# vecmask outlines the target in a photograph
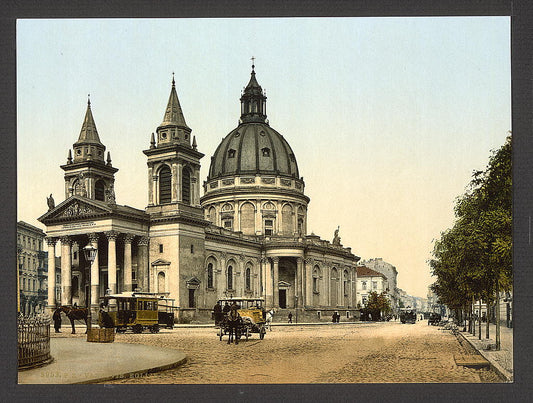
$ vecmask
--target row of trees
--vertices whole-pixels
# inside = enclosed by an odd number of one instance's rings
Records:
[[[488,306],[496,301],[500,291],[510,290],[512,285],[512,149],[511,134],[501,148],[492,152],[487,167],[484,171],[475,171],[465,193],[455,201],[455,223],[453,227],[443,232],[439,240],[435,241],[432,258],[429,262],[432,273],[437,279],[431,287],[438,297],[439,301],[455,311],[461,319],[465,314],[471,319],[471,303],[476,300],[484,300]]]

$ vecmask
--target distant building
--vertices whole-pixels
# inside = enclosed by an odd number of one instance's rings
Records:
[[[382,293],[386,289],[385,286],[387,279],[383,274],[369,268],[365,266],[358,266],[357,269],[356,300],[356,303],[362,307],[366,305],[370,292],[375,292],[378,294]]]
[[[380,258],[375,258],[367,260],[361,262],[361,265],[365,266],[371,269],[384,275],[386,278],[384,286],[384,289],[389,297],[393,311],[396,311],[398,307],[400,297],[399,293],[399,289],[397,287],[397,279],[398,273],[396,267]]]
[[[42,230],[23,221],[17,222],[17,251],[19,278],[19,309],[23,314],[28,315],[43,312],[46,306],[47,296],[47,252],[43,251],[43,241],[45,234]]]

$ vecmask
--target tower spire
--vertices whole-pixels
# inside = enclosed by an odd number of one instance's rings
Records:
[[[245,123],[250,122],[267,123],[266,116],[266,100],[267,98],[258,82],[257,82],[255,70],[255,57],[252,57],[252,67],[251,76],[248,85],[245,87],[240,99],[241,103],[241,117],[240,122]]]

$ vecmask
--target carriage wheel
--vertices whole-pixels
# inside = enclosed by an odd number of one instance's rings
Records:
[[[260,328],[259,334],[260,338],[260,340],[263,340],[266,333],[266,330],[263,324]]]
[[[143,326],[139,324],[135,324],[137,325],[134,325],[132,329],[134,333],[142,333],[143,329]]]
[[[154,325],[150,327],[150,332],[153,333],[158,333],[159,331],[159,325],[157,324]]]

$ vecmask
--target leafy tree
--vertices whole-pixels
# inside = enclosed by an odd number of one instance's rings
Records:
[[[389,300],[384,292],[378,294],[373,290],[369,295],[366,306],[367,309],[371,311],[379,311],[385,314],[391,313],[391,305]]]

